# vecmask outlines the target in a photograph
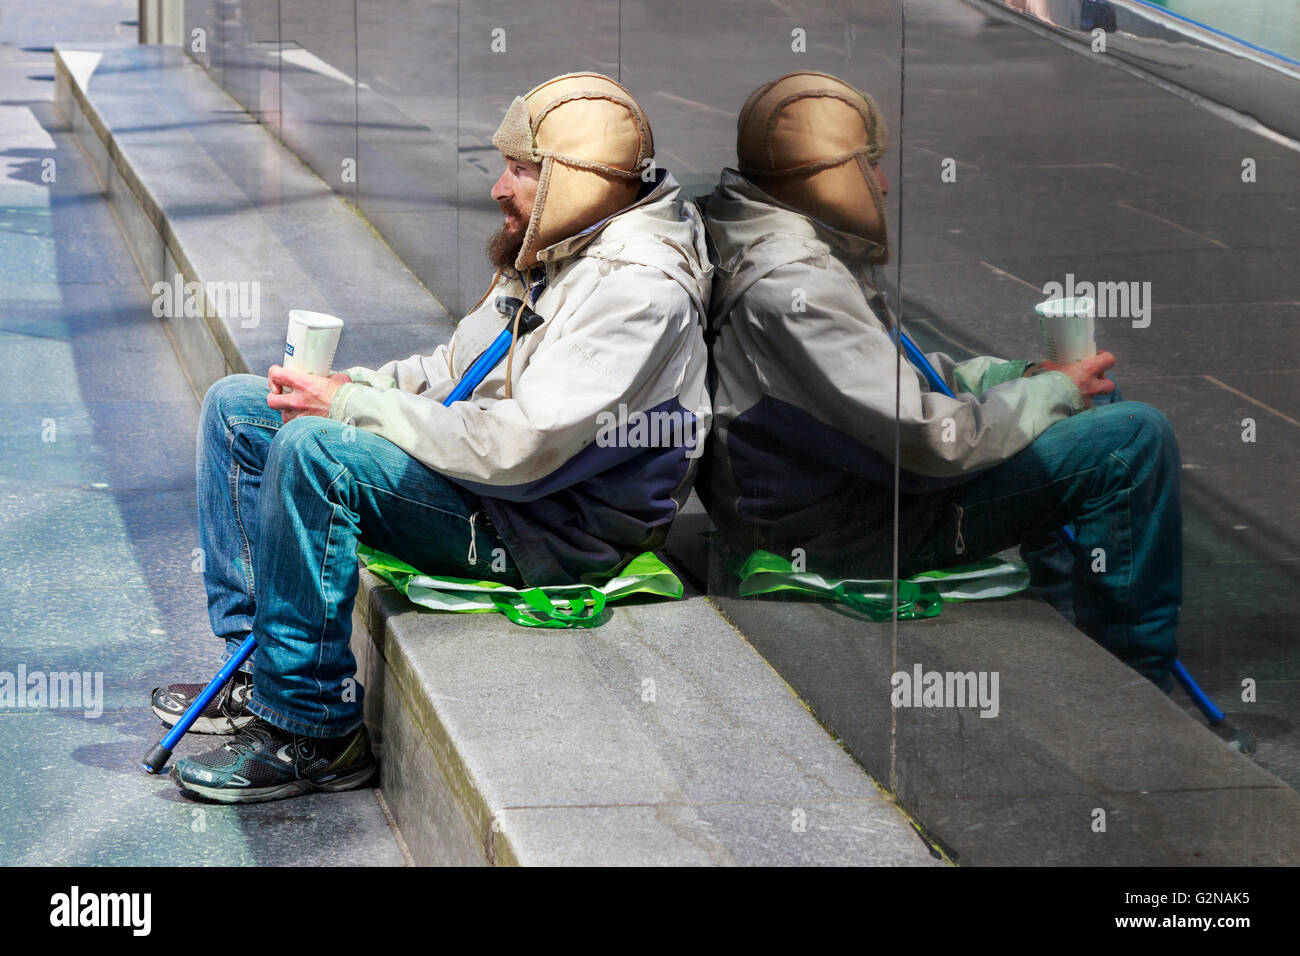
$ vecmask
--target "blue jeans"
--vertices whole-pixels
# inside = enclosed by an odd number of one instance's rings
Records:
[[[1182,594],[1181,464],[1176,438],[1166,416],[1149,404],[1119,400],[1118,390],[1110,401],[1094,400],[1095,407],[1053,424],[1024,450],[996,467],[983,471],[953,492],[952,509],[922,548],[904,563],[904,574],[973,561],[1020,544],[1036,587],[1089,636],[1164,689],[1171,687],[1171,668],[1177,655],[1176,631]],[[1056,528],[1072,524],[1077,539],[1070,545],[1055,537]]]
[[[350,649],[352,607],[358,585],[357,541],[393,555],[428,573],[521,583],[499,535],[491,527],[477,497],[373,433],[318,416],[304,416],[282,425],[280,413],[267,406],[268,381],[255,375],[231,375],[212,385],[202,406],[196,461],[199,529],[211,626],[231,654],[251,632],[257,639],[250,711],[280,728],[313,737],[342,737],[362,723],[363,690],[355,680],[356,663]]]

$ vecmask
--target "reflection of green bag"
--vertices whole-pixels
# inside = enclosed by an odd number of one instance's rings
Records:
[[[757,550],[742,562],[734,561],[728,565],[739,580],[738,593],[742,597],[784,591],[791,591],[832,599],[865,614],[875,621],[891,621],[892,581],[886,580],[832,579],[807,571],[796,571],[790,561],[763,550]],[[1029,585],[1029,574],[1024,562],[994,557],[980,562],[925,572],[898,582],[898,618],[902,620],[933,617],[941,612],[944,601],[963,601],[1002,597],[1024,590]]]
[[[634,594],[642,594],[681,599],[684,586],[673,572],[652,553],[646,552],[633,559],[621,572],[602,585],[565,585],[518,588],[496,582],[428,575],[392,556],[360,544],[357,551],[368,569],[394,586],[416,604],[436,610],[475,613],[498,611],[520,626],[550,628],[595,627],[607,620],[602,615],[607,603]]]

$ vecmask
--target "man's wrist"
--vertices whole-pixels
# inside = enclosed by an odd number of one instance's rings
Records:
[[[352,382],[341,384],[335,391],[326,416],[339,422],[345,420],[346,416],[345,412],[348,395],[351,391],[365,386]]]

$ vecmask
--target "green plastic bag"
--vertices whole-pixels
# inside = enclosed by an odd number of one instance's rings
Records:
[[[743,597],[782,591],[791,591],[831,599],[868,616],[874,621],[889,621],[892,617],[893,584],[891,580],[841,579],[828,578],[808,571],[796,571],[789,560],[763,550],[757,550],[742,561],[734,560],[728,565],[739,580],[738,594]],[[1004,597],[1024,590],[1029,585],[1029,574],[1025,562],[994,557],[983,561],[923,573],[898,582],[898,619],[903,620],[934,617],[939,614],[945,601],[965,601]]]
[[[519,626],[549,628],[590,628],[605,623],[602,614],[609,602],[637,594],[681,599],[684,586],[674,573],[653,553],[646,552],[633,559],[620,573],[601,585],[565,585],[518,588],[496,582],[425,574],[397,558],[360,544],[357,552],[368,570],[390,583],[415,604],[435,610],[465,613],[499,612]]]

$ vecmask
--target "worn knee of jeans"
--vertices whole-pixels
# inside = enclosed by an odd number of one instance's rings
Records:
[[[292,457],[296,459],[314,459],[320,456],[320,444],[317,426],[319,419],[313,416],[300,416],[287,423],[277,432],[272,443],[278,455]]]
[[[1131,465],[1135,482],[1150,478],[1160,478],[1166,480],[1177,480],[1180,472],[1180,453],[1173,427],[1165,415],[1155,407],[1142,402],[1126,402],[1122,407],[1129,418],[1133,419],[1134,434],[1131,442],[1135,450],[1134,460]]]
[[[202,429],[220,429],[223,434],[227,426],[226,421],[228,413],[229,401],[249,386],[249,380],[261,381],[254,376],[243,374],[232,374],[216,381],[206,391],[201,407],[200,420]]]
[[[267,464],[268,472],[273,459],[279,469],[289,468],[292,475],[305,477],[311,475],[324,476],[329,468],[338,465],[329,449],[330,438],[338,431],[330,427],[334,424],[315,416],[304,416],[292,420],[278,430],[272,442]]]

